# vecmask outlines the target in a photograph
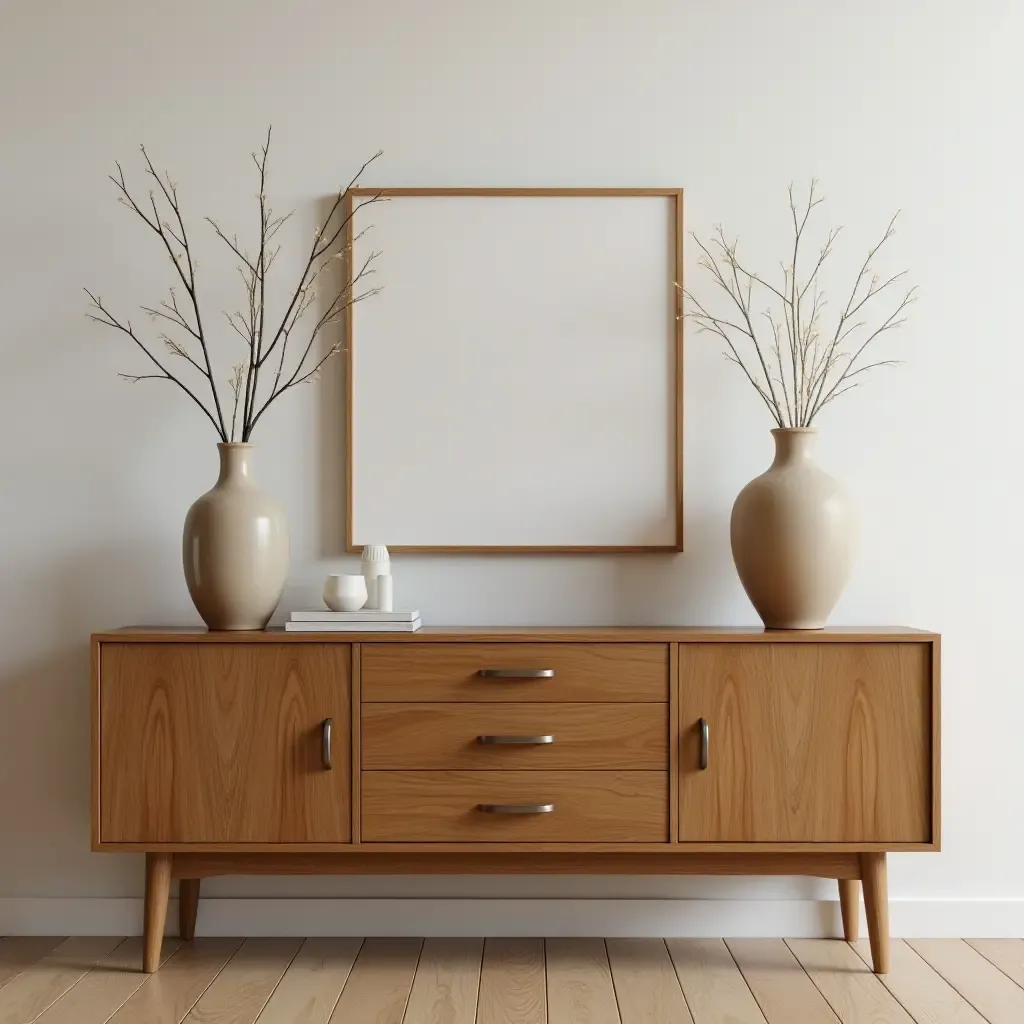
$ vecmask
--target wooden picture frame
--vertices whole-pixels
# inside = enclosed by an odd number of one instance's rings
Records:
[[[365,302],[348,306],[344,314],[346,398],[346,550],[357,551],[367,543],[386,543],[392,552],[534,554],[675,552],[683,550],[683,332],[680,295],[683,267],[683,190],[673,188],[358,188],[345,195],[348,284],[370,249],[384,249],[379,266],[384,291]],[[570,281],[570,293],[580,280],[606,314],[591,325],[573,322],[570,329],[542,328],[540,342],[520,330],[513,346],[487,341],[502,360],[524,345],[564,344],[560,366],[590,367],[602,387],[631,387],[628,397],[604,394],[605,408],[585,381],[577,393],[591,401],[590,420],[565,412],[574,380],[541,408],[561,410],[561,428],[573,435],[574,453],[534,438],[532,453],[552,460],[538,475],[555,486],[549,498],[552,521],[571,513],[574,501],[582,512],[607,509],[600,493],[577,494],[578,481],[600,479],[594,455],[603,439],[617,453],[605,482],[609,522],[570,528],[567,521],[552,522],[548,538],[544,508],[515,481],[533,467],[511,470],[507,493],[482,447],[475,459],[457,453],[445,464],[446,444],[454,440],[484,445],[480,408],[454,430],[455,404],[444,406],[447,426],[434,424],[436,407],[419,403],[403,372],[447,398],[444,374],[453,366],[468,379],[476,353],[461,335],[464,303],[507,278],[512,289],[547,259],[555,280],[570,251],[569,233],[552,224],[557,208],[546,200],[572,200],[557,212],[579,236],[581,272]],[[589,309],[586,301],[559,310],[556,281],[529,298],[555,317],[537,322],[561,324]],[[540,381],[538,366],[525,355],[502,380],[529,379]],[[360,206],[381,193],[390,202],[371,206],[373,228],[361,242]],[[438,524],[399,523],[398,505],[411,507],[415,516],[433,515]],[[627,459],[619,434],[649,432]],[[607,327],[609,313],[637,316],[641,326]],[[650,488],[651,495],[631,495],[625,482],[636,459],[639,490]],[[428,496],[415,490],[430,471],[429,458],[438,462]],[[601,355],[592,357],[590,341],[600,333],[607,370],[601,378]],[[590,461],[577,476],[565,468],[583,450]],[[478,245],[470,236],[487,224],[503,226]],[[578,435],[588,424],[607,433],[582,444]],[[517,423],[537,423],[538,402],[516,419]],[[429,343],[453,345],[446,359],[438,359]],[[456,478],[453,464],[465,457],[467,480]],[[522,200],[518,207],[491,205],[490,200]],[[507,264],[485,273],[486,262],[503,258]],[[651,473],[663,462],[666,479],[654,481]],[[437,324],[430,322],[430,306],[440,302]],[[492,475],[477,489],[474,471]],[[611,347],[627,338],[636,350]],[[497,375],[492,366],[486,379],[492,390]],[[621,431],[602,425],[617,416]],[[514,520],[524,499],[523,526]],[[471,282],[472,293],[459,292],[463,280]],[[485,525],[494,510],[493,538]],[[495,236],[508,251],[495,252]],[[457,394],[483,397],[464,387]],[[570,351],[586,338],[586,350]],[[408,488],[396,477],[408,472]],[[503,396],[507,408],[519,400]]]

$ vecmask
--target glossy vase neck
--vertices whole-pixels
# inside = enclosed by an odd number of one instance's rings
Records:
[[[218,443],[218,450],[220,458],[220,472],[217,482],[218,486],[252,486],[254,482],[252,476],[252,458],[254,446],[247,443]]]
[[[775,428],[771,432],[775,441],[776,450],[772,468],[776,469],[813,462],[813,449],[818,433],[815,428]]]

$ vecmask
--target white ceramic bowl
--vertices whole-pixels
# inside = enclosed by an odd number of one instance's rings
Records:
[[[341,612],[352,612],[360,610],[365,605],[368,596],[365,579],[361,574],[337,574],[327,576],[324,587],[323,596],[325,603],[330,610]]]

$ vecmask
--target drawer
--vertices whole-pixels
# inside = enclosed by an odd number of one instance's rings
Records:
[[[501,842],[660,843],[668,840],[667,774],[663,772],[495,771],[421,771],[375,772],[362,772],[362,838],[364,842]],[[530,807],[551,807],[547,813],[500,813]],[[498,812],[488,812],[482,807],[496,808]]]
[[[570,769],[668,770],[668,705],[658,704],[609,704],[493,703],[447,704],[364,704],[362,711],[362,765],[364,769]]]
[[[577,643],[508,643],[436,644],[432,643],[364,644],[362,650],[362,699],[367,702],[483,702],[487,701],[659,703],[668,701],[668,647],[664,644]]]

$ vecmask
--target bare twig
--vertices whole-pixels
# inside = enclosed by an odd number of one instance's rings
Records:
[[[122,167],[117,163],[117,177],[110,176],[120,193],[120,201],[134,212],[159,238],[192,305],[188,315],[179,304],[173,287],[169,299],[142,308],[153,320],[162,320],[187,333],[199,346],[202,356],[196,360],[182,343],[164,332],[157,336],[169,353],[187,362],[206,379],[212,399],[212,410],[153,354],[128,322],[118,321],[91,291],[90,318],[131,338],[160,372],[138,375],[121,374],[124,380],[170,380],[199,406],[224,442],[239,435],[246,442],[268,406],[290,388],[314,379],[325,362],[342,348],[340,340],[307,370],[307,363],[320,332],[337,322],[351,305],[379,292],[380,288],[357,288],[380,253],[371,252],[355,275],[349,273],[344,284],[332,294],[327,291],[325,310],[313,325],[296,366],[289,374],[285,369],[288,346],[300,322],[324,289],[313,287],[337,257],[351,262],[353,246],[363,233],[352,236],[348,225],[361,208],[385,198],[380,191],[341,214],[347,195],[367,167],[382,154],[378,152],[365,162],[348,184],[337,192],[326,219],[316,229],[302,272],[277,328],[271,332],[266,321],[269,273],[282,248],[273,241],[292,213],[276,217],[266,198],[271,134],[270,128],[259,153],[251,154],[259,175],[258,196],[260,224],[258,252],[252,257],[234,234],[230,235],[212,218],[206,218],[214,232],[240,262],[238,269],[246,294],[245,311],[222,314],[247,347],[247,359],[233,365],[228,381],[233,397],[229,433],[215,380],[208,337],[202,320],[196,280],[196,267],[173,179],[157,172],[144,147],[140,147],[146,172],[156,184],[142,205],[130,193]],[[260,399],[260,371],[274,352],[278,352],[276,372],[269,396]],[[165,202],[172,214],[163,220],[159,210]],[[344,235],[348,240],[339,252],[337,243]]]
[[[735,245],[731,246],[727,243],[722,228],[718,228],[718,243],[732,272],[733,288],[729,285],[715,258],[707,247],[696,238],[694,239],[705,255],[704,266],[710,269],[719,286],[729,295],[740,312],[746,325],[745,330],[741,329],[753,342],[757,358],[764,374],[772,406],[781,425],[782,419],[782,412],[761,347],[758,343],[751,319],[749,306],[744,303],[738,277],[739,269],[735,259]],[[738,354],[734,353],[738,361]]]
[[[793,239],[790,263],[782,265],[782,284],[778,287],[740,262],[737,243],[729,241],[720,226],[708,245],[695,238],[702,255],[699,262],[740,313],[738,322],[712,313],[688,291],[683,294],[692,308],[684,314],[702,329],[713,332],[727,344],[726,358],[738,365],[770,410],[778,426],[809,427],[823,408],[862,381],[850,379],[876,368],[897,365],[897,360],[881,359],[862,365],[860,361],[867,347],[881,335],[904,324],[906,307],[916,299],[916,288],[910,288],[892,313],[850,353],[845,344],[866,323],[856,315],[874,298],[907,276],[905,270],[882,279],[872,269],[874,259],[894,233],[894,215],[880,241],[869,250],[829,339],[823,340],[821,322],[828,298],[820,285],[820,274],[833,251],[841,227],[829,231],[805,279],[801,267],[801,247],[813,210],[824,200],[817,193],[817,181],[812,181],[805,203],[798,203],[793,187],[788,190]],[[753,294],[755,285],[766,293],[770,304],[756,321],[770,332],[770,338],[761,338],[754,326]]]
[[[213,376],[212,366],[203,327],[196,287],[195,269],[184,223],[179,207],[175,183],[166,175],[166,183],[156,171],[143,145],[139,147],[150,175],[156,182],[176,218],[180,234],[176,236],[167,225],[157,219],[159,224],[158,233],[170,253],[171,247],[164,232],[170,233],[181,245],[187,276],[176,258],[174,262],[191,301],[196,323],[196,333],[200,343],[206,368],[206,373],[222,435],[227,434],[218,392]],[[155,214],[157,209],[154,196],[151,191],[150,200]]]
[[[97,310],[99,315],[88,311],[87,316],[96,322],[114,329],[128,336],[145,354],[148,358],[160,371],[160,375],[148,375],[133,377],[121,374],[122,378],[136,382],[143,379],[166,379],[178,386],[203,412],[210,420],[223,441],[227,441],[227,436],[209,410],[193,391],[167,370],[165,366],[158,360],[136,334],[129,321],[122,323],[110,313],[99,297],[87,289],[84,289],[90,300],[90,308]]]
[[[242,385],[246,370],[246,363],[239,362],[233,366],[229,383],[233,393],[233,407],[231,425],[231,441],[234,441],[236,434],[236,425],[239,402],[241,395]]]
[[[816,413],[841,392],[837,391],[842,383],[851,377],[874,367],[899,365],[897,360],[882,360],[854,370],[854,366],[869,344],[885,332],[897,328],[906,322],[906,317],[900,316],[916,299],[916,285],[908,291],[899,305],[887,319],[863,341],[854,354],[850,356],[845,366],[827,392],[824,391],[825,384],[823,384],[815,405],[812,409],[812,416]],[[823,381],[827,380],[823,374]]]

